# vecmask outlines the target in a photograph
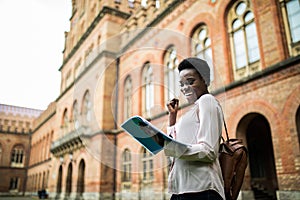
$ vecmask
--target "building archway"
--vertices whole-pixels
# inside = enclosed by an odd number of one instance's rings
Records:
[[[63,173],[62,165],[60,165],[58,173],[57,183],[56,190],[57,195],[59,195],[62,191],[62,171]]]
[[[258,113],[251,113],[244,116],[240,121],[238,125],[237,130],[238,137],[242,137],[247,141],[247,145],[249,154],[249,166],[251,183],[251,187],[254,193],[255,199],[263,196],[268,199],[276,199],[276,190],[278,190],[278,185],[276,172],[274,155],[272,139],[270,125],[266,118],[262,115]]]
[[[78,170],[78,174],[77,187],[77,192],[78,196],[82,197],[81,196],[83,195],[84,191],[84,187],[85,181],[84,182],[85,176],[85,163],[83,159],[80,162]]]
[[[72,163],[70,163],[68,167],[67,175],[66,184],[66,195],[67,197],[71,195],[70,194],[72,190]]]

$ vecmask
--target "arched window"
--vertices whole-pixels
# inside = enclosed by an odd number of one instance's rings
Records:
[[[25,159],[25,152],[23,147],[24,146],[18,145],[14,147],[11,152],[11,167],[24,167]]]
[[[131,152],[127,149],[126,148],[122,155],[122,170],[123,168],[122,175],[122,182],[127,182],[131,181]]]
[[[192,36],[192,51],[194,56],[204,60],[207,62],[210,68],[210,80],[213,81],[214,79],[214,71],[212,62],[213,58],[212,57],[212,53],[211,40],[209,36],[209,32],[208,27],[204,24],[202,24],[195,30]]]
[[[84,193],[85,177],[85,163],[83,159],[80,162],[78,170],[78,174],[77,187],[77,192],[81,197],[83,193]]]
[[[43,189],[47,188],[44,186],[46,186],[47,178],[46,180],[47,176],[46,178],[46,172],[44,171],[42,175],[42,189]]]
[[[149,117],[151,108],[154,106],[154,94],[153,75],[153,71],[151,65],[150,67],[150,63],[146,63],[144,66],[143,71],[143,109],[143,114]]]
[[[47,170],[46,177],[45,188],[48,188],[49,174],[49,170]]]
[[[73,117],[72,115],[73,119],[74,127],[76,129],[78,129],[80,125],[79,124],[79,110],[77,101],[75,101],[73,105]]]
[[[66,196],[70,196],[70,195],[72,191],[72,174],[73,176],[72,169],[72,163],[70,163],[68,167],[66,182]]]
[[[131,102],[132,104],[131,98],[132,100],[132,80],[130,76],[128,76],[125,81],[124,88],[124,119],[127,119],[132,113],[132,106]]]
[[[142,180],[153,180],[154,176],[153,169],[153,158],[151,154],[144,148],[143,147],[142,154],[142,161],[143,173]]]
[[[69,122],[67,109],[65,109],[63,115],[62,127],[64,132],[64,134],[66,134],[68,130],[68,126]]]
[[[165,73],[164,79],[165,85],[165,101],[168,101],[174,98],[174,97],[178,97],[179,93],[180,93],[179,82],[179,76],[177,71],[177,67],[179,63],[177,56],[177,53],[175,47],[171,46],[173,47],[168,48],[164,57]]]
[[[252,74],[257,71],[258,71],[259,67],[260,54],[259,50],[257,34],[256,27],[254,19],[254,15],[250,7],[250,1],[242,1],[240,0],[233,4],[233,5],[229,11],[228,16],[228,23],[230,38],[232,49],[233,62],[234,70],[234,78],[239,79]]]
[[[288,39],[290,53],[295,56],[300,54],[299,47],[300,49],[300,4],[299,0],[279,0],[279,1],[281,5],[283,15],[283,19],[287,35],[287,39]]]
[[[86,123],[90,122],[91,121],[92,113],[91,108],[92,110],[92,105],[90,96],[89,91],[87,91],[84,96],[83,101],[83,116]]]
[[[60,165],[57,178],[56,190],[57,194],[60,194],[62,191],[62,178],[63,174],[62,165]]]

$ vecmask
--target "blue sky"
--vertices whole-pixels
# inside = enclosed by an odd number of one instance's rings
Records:
[[[64,48],[64,32],[69,30],[69,19],[71,16],[71,0],[0,0],[0,21],[1,25],[0,38],[0,74],[0,104],[5,104],[32,108],[41,109],[46,109],[50,102],[55,101],[59,94],[60,86],[60,74],[58,70],[62,63],[62,52]]]

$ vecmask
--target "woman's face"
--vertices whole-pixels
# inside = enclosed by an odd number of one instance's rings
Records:
[[[179,75],[180,81],[179,81],[181,92],[182,92],[189,103],[193,103],[202,95],[206,93],[207,93],[207,87],[204,80],[203,79],[196,70],[197,69],[185,69],[181,71],[180,71]]]

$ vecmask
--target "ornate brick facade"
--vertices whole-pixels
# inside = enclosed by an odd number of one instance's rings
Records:
[[[300,150],[299,146],[300,124],[300,73],[299,40],[295,39],[299,31],[291,22],[292,18],[299,15],[299,9],[293,14],[289,9],[294,2],[294,8],[300,7],[298,1],[271,0],[259,1],[242,0],[236,1],[189,0],[183,1],[164,0],[160,1],[73,1],[73,12],[70,22],[71,29],[66,35],[63,64],[60,69],[62,75],[60,95],[34,123],[31,141],[31,156],[27,173],[26,194],[33,194],[44,188],[48,191],[51,198],[86,199],[168,199],[167,182],[169,162],[162,152],[154,156],[149,155],[138,143],[120,129],[120,124],[131,115],[141,115],[150,119],[152,123],[165,131],[167,126],[166,102],[173,95],[177,96],[176,87],[171,84],[172,71],[183,58],[190,56],[205,57],[209,62],[214,74],[210,90],[220,101],[223,107],[230,136],[242,138],[249,149],[249,164],[239,199],[255,199],[262,197],[269,199],[300,199]],[[181,105],[180,115],[185,112],[186,104],[180,95]]]

